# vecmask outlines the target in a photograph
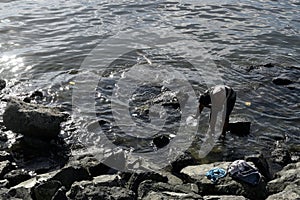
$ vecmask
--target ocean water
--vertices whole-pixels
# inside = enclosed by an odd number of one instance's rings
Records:
[[[61,0],[6,0],[0,2],[0,78],[7,80],[10,90],[21,96],[36,90],[44,91],[44,104],[58,105],[74,115],[75,120],[80,121],[79,130],[72,137],[74,141],[101,148],[106,148],[100,138],[108,138],[107,142],[138,152],[142,156],[148,152],[158,151],[151,142],[154,136],[165,134],[178,139],[170,140],[173,147],[163,151],[170,151],[176,156],[191,144],[195,151],[202,145],[197,140],[202,141],[198,137],[207,127],[209,110],[204,110],[198,128],[192,123],[182,129],[185,117],[189,117],[196,112],[198,97],[207,87],[218,84],[228,84],[237,91],[238,97],[232,116],[245,118],[252,121],[250,136],[242,137],[228,134],[225,141],[217,142],[212,158],[224,159],[236,153],[236,157],[259,152],[270,153],[276,140],[285,141],[289,148],[299,149],[300,138],[299,133],[300,114],[299,110],[300,30],[300,2],[295,0],[280,1],[228,0],[220,1],[185,0],[177,1],[141,0],[131,1],[115,0],[111,1]],[[182,107],[167,107],[155,106],[149,102],[162,92],[171,91],[169,98],[178,98]],[[295,82],[289,87],[272,84],[272,78],[285,75]],[[263,67],[268,63],[274,63],[274,68]]]

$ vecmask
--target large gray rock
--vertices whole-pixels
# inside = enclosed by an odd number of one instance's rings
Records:
[[[266,184],[263,178],[257,186],[252,186],[245,183],[237,182],[227,175],[226,177],[219,179],[216,184],[212,182],[205,176],[206,172],[215,167],[224,168],[222,169],[227,169],[231,162],[218,162],[220,163],[205,164],[193,166],[188,166],[181,170],[181,172],[186,179],[197,184],[199,189],[199,193],[204,196],[205,195],[234,195],[243,196],[247,198],[256,200],[257,199],[265,199],[267,196]],[[249,163],[253,166],[255,164]]]
[[[40,200],[43,199],[52,199],[52,197],[56,196],[59,191],[59,189],[63,187],[69,189],[74,182],[77,181],[87,180],[91,178],[90,177],[86,169],[79,167],[74,166],[70,166],[59,170],[44,174],[38,175],[35,177],[21,183],[9,189],[7,195],[10,197],[7,199],[14,198],[18,198],[31,200],[32,199]]]
[[[300,194],[299,183],[297,184],[293,183],[289,185],[281,192],[271,195],[266,199],[268,200],[293,200],[300,199]]]
[[[273,180],[268,183],[267,187],[270,195],[282,192],[287,186],[292,185],[294,185],[296,189],[300,190],[299,189],[300,185],[300,162],[296,163],[294,163],[290,164],[285,167],[279,172],[276,175],[276,179]],[[293,189],[291,187],[291,186],[290,186],[289,190]]]
[[[117,175],[104,175],[96,177],[91,181],[87,181],[75,182],[72,186],[70,190],[68,191],[67,196],[68,198],[73,200],[90,199],[102,199],[123,200],[121,199],[131,200],[135,199],[135,193],[132,191],[125,188],[121,187],[121,181],[119,176]]]
[[[8,100],[7,106],[3,115],[3,122],[6,127],[14,132],[23,134],[24,136],[28,136],[36,138],[45,139],[49,139],[57,137],[60,132],[60,124],[66,119],[66,115],[55,108],[46,107],[41,105],[26,103],[16,99],[12,98]]]
[[[151,180],[147,180],[142,182],[139,186],[138,191],[138,199],[148,200],[157,199],[204,199],[198,193],[197,195],[198,189],[198,187],[194,184],[193,184],[171,185],[167,183],[159,182],[154,182]]]

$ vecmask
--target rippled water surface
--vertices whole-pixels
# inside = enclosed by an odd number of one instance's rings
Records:
[[[99,139],[99,135],[91,134],[92,130],[100,124],[110,137],[118,145],[146,151],[152,148],[151,142],[136,133],[135,127],[127,126],[127,134],[114,127],[114,123],[126,120],[122,114],[114,113],[111,105],[122,106],[122,95],[110,100],[113,94],[123,90],[131,93],[123,99],[130,99],[130,113],[136,123],[147,123],[151,121],[151,115],[143,118],[141,106],[150,106],[144,102],[155,97],[163,90],[160,86],[173,83],[179,78],[166,75],[175,71],[184,76],[192,86],[196,98],[209,84],[224,83],[233,87],[238,93],[237,103],[232,115],[244,117],[252,121],[251,134],[246,137],[228,136],[224,142],[218,144],[216,152],[221,151],[224,158],[233,152],[248,154],[261,150],[268,152],[275,140],[284,140],[291,146],[299,146],[300,141],[299,132],[300,115],[299,110],[300,31],[300,2],[295,0],[279,1],[241,1],[235,0],[215,1],[188,0],[176,1],[141,0],[135,1],[91,1],[75,0],[65,1],[25,0],[21,1],[4,0],[0,4],[0,77],[8,80],[10,86],[20,93],[27,93],[40,88],[45,94],[47,104],[62,105],[67,110],[71,111],[73,97],[74,107],[80,114],[84,136],[80,140],[93,143]],[[166,115],[171,115],[173,120],[164,127],[166,132],[178,135],[182,109],[173,107],[166,110],[159,107],[153,107],[152,114],[153,119],[167,119]],[[278,86],[272,83],[272,78],[284,74],[294,81],[294,91],[284,86]],[[158,78],[151,84],[144,80],[154,80],[158,69],[165,69],[165,80]],[[123,82],[118,84],[118,80],[135,80],[138,76],[135,90],[126,89],[130,82]],[[87,99],[93,99],[95,107],[76,105],[81,97],[83,103]],[[93,86],[88,82],[101,75],[101,80]],[[92,89],[92,91],[82,91],[71,95],[74,88],[78,90]],[[269,63],[275,63],[275,67],[271,68],[260,66]],[[146,70],[142,71],[144,65],[151,65]],[[251,106],[246,106],[244,102],[251,102]],[[208,121],[202,118],[200,125]],[[208,110],[203,114],[208,117]],[[80,83],[88,87],[80,87]],[[177,141],[182,143],[183,137]],[[175,88],[170,88],[176,93]]]

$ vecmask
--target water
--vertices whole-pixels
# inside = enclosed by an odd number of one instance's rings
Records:
[[[147,0],[131,1],[89,1],[77,0],[65,1],[55,0],[51,1],[39,0],[15,1],[5,0],[0,3],[0,77],[6,79],[14,92],[26,94],[35,89],[43,90],[46,96],[44,104],[61,105],[71,113],[72,99],[80,97],[72,95],[72,90],[81,84],[86,85],[97,75],[103,75],[102,82],[96,85],[86,99],[95,98],[100,107],[95,108],[88,106],[84,110],[80,110],[81,115],[82,129],[86,136],[79,139],[88,143],[97,141],[98,136],[89,132],[98,126],[99,120],[114,120],[110,105],[111,101],[106,98],[119,90],[113,90],[116,83],[129,68],[149,63],[166,67],[166,72],[172,67],[185,76],[192,86],[196,96],[206,88],[206,84],[223,83],[230,85],[238,92],[238,99],[233,114],[252,119],[251,134],[245,138],[229,135],[225,142],[217,144],[216,150],[223,158],[236,151],[242,154],[251,154],[261,150],[268,153],[276,140],[285,140],[289,146],[300,146],[299,127],[300,117],[299,108],[300,28],[300,2],[295,0],[279,1],[240,1],[236,0],[220,1],[198,1],[194,0],[170,1]],[[107,125],[107,128],[116,144],[146,152],[152,150],[151,142],[146,139],[139,142]],[[286,87],[272,84],[272,78],[284,73],[295,80],[297,89],[291,90]],[[128,45],[134,53],[135,48],[140,49],[133,57],[118,60],[116,56],[117,49],[127,49]],[[97,66],[91,61],[87,64],[85,59],[100,44],[102,54],[106,50],[106,54],[95,58]],[[281,64],[273,68],[259,68],[249,71],[248,67],[272,62]],[[139,102],[145,101],[155,96],[155,87],[145,88],[145,96]],[[152,119],[164,119],[165,111],[154,107]],[[178,133],[179,117],[170,126],[166,132]],[[171,116],[175,118],[182,110],[174,108]],[[204,111],[206,118],[202,119],[201,124],[207,122],[208,111]],[[123,121],[122,115],[115,114],[116,120]],[[149,74],[155,74],[158,67],[150,69]],[[135,127],[130,127],[127,134],[135,132]],[[135,95],[143,97],[143,92],[137,90]],[[123,105],[116,96],[115,105]],[[201,56],[209,57],[209,60],[201,61]],[[144,79],[140,78],[136,86],[143,83]],[[176,80],[167,76],[166,82]],[[136,120],[145,123],[149,118]],[[251,102],[251,106],[246,106],[244,102]],[[177,141],[186,140],[184,137]],[[206,80],[207,75],[210,79]]]

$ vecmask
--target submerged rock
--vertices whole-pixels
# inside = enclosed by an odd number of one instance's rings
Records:
[[[240,136],[244,136],[249,135],[250,131],[251,122],[249,120],[242,118],[232,118],[234,119],[230,119],[229,128],[230,133],[235,134]]]
[[[272,82],[276,85],[288,85],[293,83],[293,82],[290,78],[283,76],[279,76],[281,77],[276,77],[272,79]]]
[[[3,121],[5,126],[14,132],[23,134],[24,136],[28,136],[41,139],[47,139],[56,138],[60,132],[60,123],[66,120],[66,115],[55,108],[46,107],[41,105],[26,103],[22,101],[15,99],[9,99],[7,106],[3,115]]]

